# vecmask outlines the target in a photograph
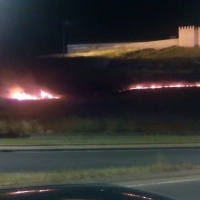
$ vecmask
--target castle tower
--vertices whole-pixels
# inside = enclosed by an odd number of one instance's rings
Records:
[[[198,46],[199,42],[198,39],[198,35],[199,29],[193,26],[188,26],[184,27],[179,27],[179,46],[190,47]]]

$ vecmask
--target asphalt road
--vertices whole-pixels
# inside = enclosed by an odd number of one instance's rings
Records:
[[[125,185],[127,186],[155,193],[160,194],[177,199],[184,200],[195,200],[200,199],[200,189],[199,191],[200,185],[200,176],[198,175],[194,176],[187,177],[173,178],[169,178],[153,180],[143,181],[143,183],[136,184],[134,182],[133,185],[130,183]]]
[[[148,149],[144,150],[80,150],[72,151],[74,150],[66,151],[22,151],[0,152],[0,172],[18,172],[31,171],[31,172],[59,170],[66,169],[97,169],[111,167],[123,167],[143,165],[144,166],[155,163],[159,159],[172,163],[178,163],[185,162],[189,163],[200,164],[200,149]]]

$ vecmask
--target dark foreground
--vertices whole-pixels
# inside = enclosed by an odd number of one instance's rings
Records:
[[[20,117],[30,118],[41,117],[67,117],[71,116],[90,117],[123,116],[127,115],[132,115],[141,113],[158,114],[186,114],[199,115],[200,111],[200,88],[172,88],[170,89],[162,89],[138,90],[122,92],[117,92],[117,93],[104,96],[84,97],[75,97],[71,96],[62,98],[58,100],[45,100],[33,101],[27,100],[23,101],[13,100],[2,100],[0,103],[1,115],[3,118],[3,115],[7,116],[10,114],[11,116],[20,118]]]
[[[2,100],[0,103],[0,114],[1,120],[14,121],[22,121],[35,120],[42,127],[44,127],[44,132],[50,130],[54,132],[70,133],[103,133],[110,134],[123,133],[146,134],[182,134],[186,135],[195,134],[199,134],[200,126],[199,120],[200,118],[200,88],[170,88],[172,89],[138,90],[121,92],[104,96],[84,97],[73,96],[67,97],[57,100],[26,101],[10,100]]]

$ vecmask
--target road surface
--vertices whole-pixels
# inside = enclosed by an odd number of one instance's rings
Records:
[[[140,165],[144,166],[148,165],[153,164],[160,159],[172,163],[179,163],[183,162],[195,164],[200,164],[200,149],[145,149],[141,150],[84,150],[56,151],[22,151],[0,152],[0,172],[29,172],[50,171],[66,169],[100,169],[110,167],[121,167],[136,166]]]
[[[151,192],[160,194],[182,200],[195,200],[200,199],[200,189],[199,191],[200,185],[200,175],[196,175],[194,176],[188,176],[176,178],[155,179],[153,180],[146,180],[139,183],[132,183],[122,184],[122,185]]]

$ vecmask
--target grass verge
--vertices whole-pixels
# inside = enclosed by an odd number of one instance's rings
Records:
[[[170,119],[166,118],[152,117],[142,117],[138,118],[134,116],[127,117],[122,118],[118,117],[108,118],[96,118],[72,117],[57,119],[56,120],[50,119],[46,120],[42,119],[34,120],[16,120],[0,119],[0,138],[4,138],[15,135],[18,136],[26,136],[37,135],[41,136],[54,135],[55,137],[61,135],[65,136],[73,142],[73,138],[78,139],[83,137],[79,137],[81,136],[87,137],[89,135],[92,139],[99,136],[119,136],[117,135],[126,136],[134,136],[131,141],[131,142],[136,139],[137,140],[135,136],[141,136],[160,135],[158,136],[167,135],[183,135],[198,136],[200,128],[199,117],[194,118],[190,117],[185,118],[183,117],[171,117]],[[99,137],[100,141],[102,142],[101,138],[105,137]],[[121,136],[120,140],[121,142],[122,138]],[[106,139],[110,140],[106,137]],[[73,136],[80,136],[76,137]]]
[[[0,139],[0,146],[5,145],[58,145],[127,145],[158,144],[179,144],[200,143],[200,136],[61,136],[53,137],[49,136],[47,137],[32,137],[28,138],[6,139]]]
[[[115,167],[105,169],[93,170],[95,169],[83,170],[61,170],[53,172],[38,172],[9,173],[0,173],[0,186],[5,186],[5,187],[22,185],[45,184],[69,183],[73,181],[77,181],[90,178],[107,178],[115,176],[126,175],[132,176],[134,181],[134,174],[135,176],[141,173],[162,172],[166,172],[184,170],[199,169],[200,167],[200,166],[185,163],[174,165],[165,163],[160,160],[156,164],[144,167],[140,166],[124,168],[113,168]]]

